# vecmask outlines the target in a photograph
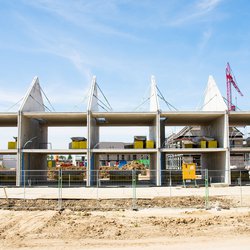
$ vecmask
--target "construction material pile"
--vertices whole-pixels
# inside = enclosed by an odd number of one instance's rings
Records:
[[[121,170],[144,170],[146,169],[144,164],[140,163],[136,161],[132,161],[132,162],[126,164],[122,166]]]
[[[59,171],[61,168],[62,172],[62,178],[65,179],[71,178],[73,180],[77,180],[81,181],[86,178],[86,167],[84,166],[77,166],[70,164],[61,164],[54,168],[49,169],[47,173],[47,175],[48,179],[53,180],[58,180]]]
[[[110,172],[112,172],[112,174],[118,173],[119,171],[119,174],[125,174],[129,172],[129,171],[136,170],[137,174],[142,173],[144,173],[145,175],[146,169],[145,165],[136,161],[133,161],[124,165],[120,168],[117,166],[100,166],[99,171],[99,178],[110,178]]]
[[[100,166],[99,169],[99,175],[98,177],[102,179],[105,178],[110,178],[110,173],[109,171],[115,170],[119,170],[118,166]]]

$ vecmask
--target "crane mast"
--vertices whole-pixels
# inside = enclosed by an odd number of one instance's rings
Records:
[[[242,97],[243,95],[238,86],[237,85],[236,80],[233,74],[229,63],[227,63],[226,70],[226,76],[227,92],[227,98],[228,110],[231,111],[235,111],[235,105],[232,104],[232,89],[231,85],[233,85],[233,86]]]

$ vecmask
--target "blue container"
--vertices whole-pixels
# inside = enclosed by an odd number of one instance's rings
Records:
[[[121,167],[127,164],[127,161],[126,160],[122,160],[120,162],[119,160],[119,164],[118,167],[121,168],[123,168]]]

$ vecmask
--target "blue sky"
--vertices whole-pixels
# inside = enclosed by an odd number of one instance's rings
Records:
[[[174,0],[146,0],[142,1],[138,0],[93,0],[89,1],[73,0],[69,1],[57,0],[0,0],[0,76],[0,110],[5,111],[23,97],[30,84],[33,77],[38,75],[42,87],[52,103],[56,111],[81,111],[85,110],[84,100],[93,75],[97,75],[97,81],[109,100],[114,110],[132,110],[141,103],[150,82],[150,75],[155,75],[158,86],[168,101],[180,110],[194,110],[201,103],[209,74],[213,75],[224,97],[226,96],[225,67],[228,60],[236,77],[239,86],[245,97],[238,97],[238,106],[245,111],[250,109],[249,97],[250,55],[250,2],[241,0],[202,0],[198,1]],[[168,110],[167,106],[162,103],[162,109]]]

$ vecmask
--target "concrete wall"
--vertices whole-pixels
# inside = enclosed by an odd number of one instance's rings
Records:
[[[203,170],[208,169],[209,173],[209,177],[211,177],[212,182],[218,182],[216,183],[223,182],[228,182],[228,172],[226,172],[225,165],[227,154],[226,152],[218,152],[214,153],[203,153],[202,156],[202,162],[201,162]]]
[[[21,151],[24,149],[36,149],[43,148],[47,145],[48,139],[48,130],[47,126],[41,125],[38,121],[34,119],[30,119],[23,116],[21,118],[21,124],[20,147]],[[30,154],[21,152],[21,170],[28,170],[25,176],[26,182],[31,175],[34,181],[39,182],[46,178],[47,174],[46,169],[47,171],[47,155],[41,154],[33,154],[35,153]]]
[[[224,115],[216,119],[208,125],[206,126],[201,126],[201,132],[203,136],[210,136],[215,138],[218,142],[218,147],[223,148],[227,149],[226,150],[225,152],[207,153],[203,153],[202,156],[202,168],[210,170],[209,175],[213,175],[212,179],[217,182],[228,182],[230,178],[229,177],[229,166],[228,143],[228,118],[227,114]]]
[[[201,126],[201,135],[206,136],[210,136],[216,138],[214,139],[218,141],[218,146],[222,148],[223,148],[227,147],[227,143],[225,139],[226,131],[226,123],[225,125],[226,120],[226,116],[224,115],[216,119],[206,126]]]

